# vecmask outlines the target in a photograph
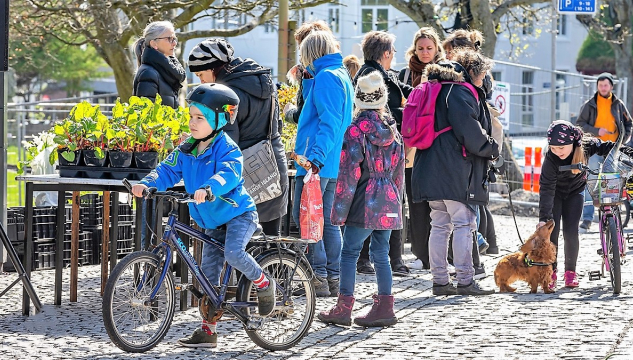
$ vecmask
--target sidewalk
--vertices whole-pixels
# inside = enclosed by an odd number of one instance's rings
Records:
[[[520,283],[516,294],[497,294],[485,297],[435,296],[431,294],[431,277],[428,271],[415,272],[408,278],[394,278],[394,291],[398,324],[390,328],[371,328],[326,326],[315,318],[310,333],[294,348],[281,352],[269,352],[254,345],[236,321],[222,321],[218,324],[219,338],[218,348],[211,350],[195,350],[178,347],[176,340],[191,333],[200,322],[197,308],[176,313],[172,326],[164,340],[155,349],[143,354],[127,354],[116,348],[110,341],[102,324],[99,279],[99,266],[80,267],[78,303],[68,303],[68,285],[64,289],[62,306],[53,306],[53,270],[33,272],[33,283],[44,306],[42,313],[29,317],[21,316],[21,287],[17,286],[0,299],[0,359],[261,359],[420,359],[524,359],[529,356],[538,359],[633,359],[633,311],[632,264],[623,265],[622,295],[614,296],[608,278],[588,281],[587,270],[599,270],[601,258],[595,253],[599,243],[596,223],[588,234],[582,235],[578,269],[580,276],[580,289],[560,289],[554,294],[528,294],[529,288]],[[495,225],[502,254],[482,257],[489,276],[481,281],[483,287],[494,287],[493,270],[500,257],[518,248],[519,243],[512,217],[494,215]],[[366,312],[372,305],[371,295],[376,289],[374,276],[358,275],[354,315]],[[519,228],[524,239],[532,233],[537,222],[536,218],[518,217]],[[318,298],[317,311],[325,310],[335,302],[335,298]],[[15,279],[15,274],[0,275],[0,292]],[[559,287],[563,268],[562,253],[559,257]],[[64,270],[64,282],[68,284],[69,270]],[[406,260],[413,258],[407,243]]]

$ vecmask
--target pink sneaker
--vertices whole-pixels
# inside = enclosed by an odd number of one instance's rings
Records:
[[[566,271],[564,275],[565,283],[565,287],[568,288],[575,288],[579,286],[578,278],[576,272],[572,271]]]
[[[556,271],[554,271],[552,272],[551,281],[549,285],[549,290],[553,291],[556,289],[557,277]]]

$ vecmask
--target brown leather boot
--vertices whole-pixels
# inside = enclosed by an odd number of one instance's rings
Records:
[[[372,307],[369,312],[365,315],[354,318],[354,323],[360,326],[367,327],[378,327],[391,326],[397,323],[397,319],[393,311],[394,299],[393,295],[373,295],[374,302]]]
[[[355,300],[353,296],[347,296],[339,294],[338,297],[337,304],[327,311],[320,312],[317,316],[318,319],[325,323],[328,323],[346,326],[351,326],[351,316],[353,305]]]

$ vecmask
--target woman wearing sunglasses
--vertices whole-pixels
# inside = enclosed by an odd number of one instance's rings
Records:
[[[163,105],[178,108],[178,94],[186,75],[183,67],[174,55],[174,51],[177,44],[177,40],[173,24],[168,21],[157,21],[147,25],[143,32],[143,36],[134,43],[133,48],[137,58],[138,69],[134,79],[134,85],[133,94],[140,97],[145,97],[155,100],[157,93],[161,96]]]

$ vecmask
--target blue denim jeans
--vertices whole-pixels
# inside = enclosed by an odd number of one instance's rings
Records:
[[[354,294],[356,275],[356,266],[364,241],[371,234],[370,247],[370,259],[374,263],[378,288],[378,295],[391,295],[392,281],[392,272],[389,259],[389,242],[391,230],[375,230],[362,228],[351,226],[346,226],[343,241],[340,263],[340,287],[339,292],[341,295],[350,296]]]
[[[342,238],[340,227],[331,225],[330,216],[334,199],[336,184],[336,179],[326,178],[321,178],[320,183],[323,196],[324,230],[323,240],[315,244],[309,244],[307,258],[315,274],[324,278],[339,279],[340,269],[340,262]],[[300,224],[299,217],[300,201],[304,183],[303,182],[304,176],[297,176],[296,181],[292,213],[293,218],[296,224]]]
[[[226,230],[222,229],[206,229],[205,233],[211,237],[223,243],[225,248],[223,252],[216,247],[205,242],[203,247],[201,268],[203,272],[212,285],[219,285],[219,278],[225,261],[243,274],[250,280],[256,280],[261,276],[262,272],[261,268],[250,254],[246,253],[245,249],[252,236],[256,229],[258,222],[258,215],[256,211],[249,211],[230,220],[226,225]]]

